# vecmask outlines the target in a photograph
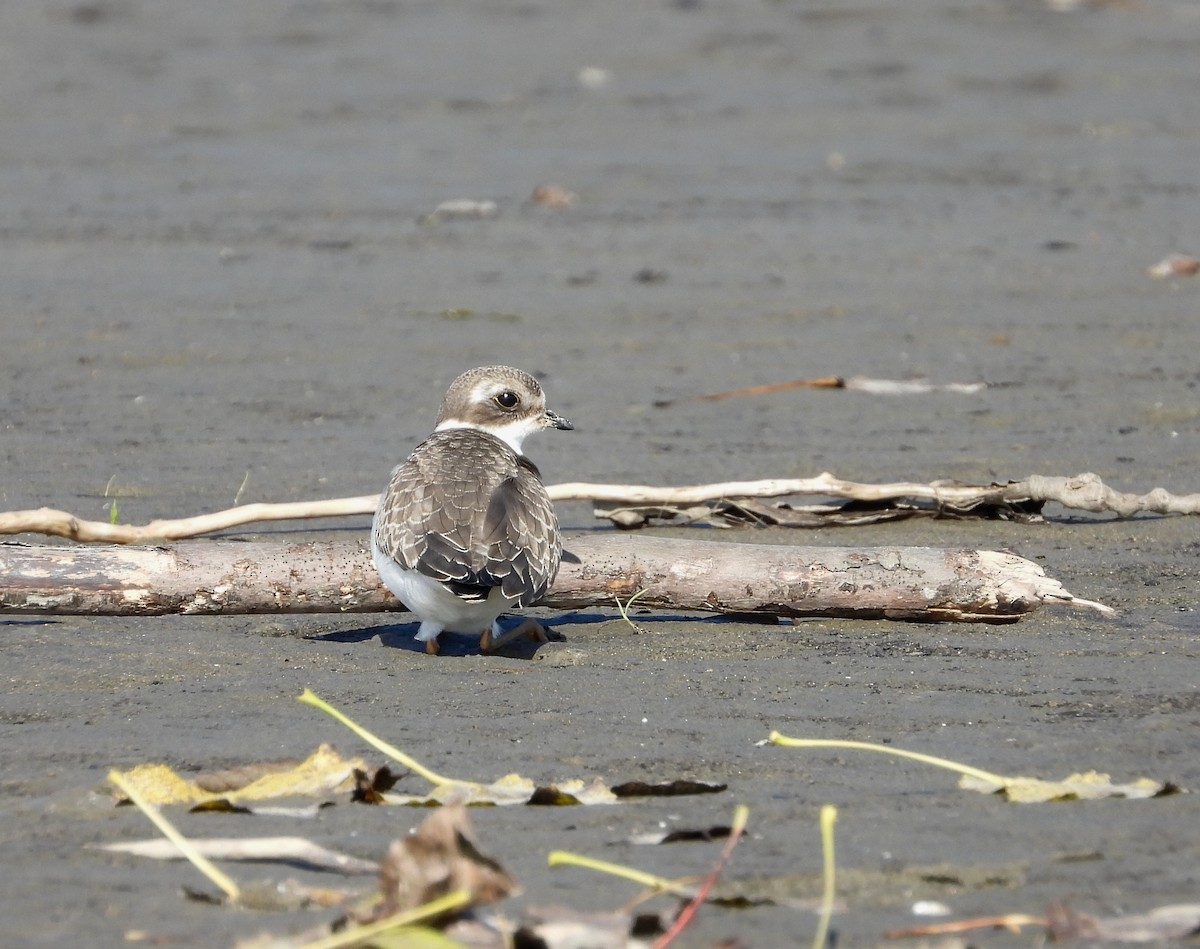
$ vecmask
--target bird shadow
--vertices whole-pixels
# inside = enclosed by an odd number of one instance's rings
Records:
[[[311,640],[342,643],[363,643],[378,637],[383,646],[413,653],[424,653],[424,644],[415,639],[420,623],[410,622],[339,629],[307,637]],[[695,614],[639,612],[631,616],[637,627],[668,623],[721,623],[738,622],[777,623],[779,617],[763,614]],[[560,614],[544,627],[551,643],[568,641],[568,636],[558,630],[563,627],[583,630],[587,627],[623,621],[614,613],[576,612]],[[439,656],[462,656],[481,655],[478,635],[443,632],[439,637]],[[512,658],[532,658],[544,644],[521,636],[488,655]],[[520,624],[521,618],[513,616],[501,623],[506,631]]]

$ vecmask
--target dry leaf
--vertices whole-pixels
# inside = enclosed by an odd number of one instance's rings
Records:
[[[371,774],[359,764],[355,776],[355,799],[363,802],[421,806],[440,805],[508,805],[517,804],[562,805],[615,803],[618,796],[597,777],[588,783],[578,778],[543,787],[516,773],[510,773],[489,784],[453,778],[433,771],[399,749],[375,735],[306,689],[298,700],[325,711],[371,745],[431,784],[433,789],[424,795],[397,794],[389,789],[395,781],[390,770],[383,768]],[[692,782],[677,782],[669,785],[637,785],[646,794],[692,793],[724,789]]]
[[[948,759],[881,744],[849,740],[792,738],[773,731],[766,741],[779,745],[796,748],[852,749],[868,751],[906,758],[958,773],[960,788],[991,794],[1000,793],[1012,802],[1031,803],[1116,797],[1129,798],[1149,798],[1178,793],[1182,790],[1178,785],[1141,778],[1129,784],[1113,785],[1108,775],[1092,771],[1074,774],[1061,781],[1049,781],[1039,778],[1001,775]]]
[[[682,780],[654,785],[638,782],[628,782],[609,788],[599,777],[589,781],[570,779],[550,785],[537,785],[531,780],[515,773],[510,773],[487,785],[462,781],[448,781],[435,787],[424,796],[374,790],[360,794],[356,791],[356,799],[369,803],[416,806],[445,804],[480,805],[527,805],[558,806],[612,804],[623,798],[647,796],[674,796],[722,792],[727,786]]]
[[[359,803],[374,804],[384,803],[384,795],[391,790],[402,776],[394,773],[388,765],[373,769],[356,769],[354,773],[355,783],[352,800]]]
[[[989,780],[977,775],[963,774],[958,781],[959,787],[984,793],[1000,793],[1010,801],[1021,803],[1036,803],[1071,800],[1090,800],[1115,797],[1132,799],[1151,798],[1176,793],[1181,789],[1176,785],[1142,778],[1127,784],[1112,784],[1109,775],[1091,771],[1071,775],[1060,781],[1049,781],[1037,778],[1018,776],[1011,777],[992,775]]]
[[[637,797],[683,796],[709,793],[718,793],[727,790],[726,784],[713,784],[683,779],[678,779],[667,783],[651,784],[643,782],[626,782],[612,787],[612,791],[618,798]]]
[[[466,890],[470,895],[469,906],[495,902],[518,890],[517,885],[500,864],[481,853],[475,842],[472,826],[466,808],[459,806],[449,806],[433,811],[410,836],[393,841],[380,868],[379,877],[382,901],[374,917],[378,919],[411,909],[457,890]]]
[[[179,804],[202,804],[222,800],[232,803],[290,796],[317,796],[350,789],[353,782],[353,771],[365,767],[360,759],[345,759],[329,745],[323,744],[299,765],[292,761],[284,765],[259,765],[239,770],[253,779],[246,785],[217,794],[203,787],[196,781],[183,778],[165,764],[143,764],[123,773],[123,777],[137,789],[148,802],[156,805]],[[220,772],[224,780],[236,772]]]
[[[415,806],[444,805],[507,805],[530,804],[552,805],[601,804],[615,803],[618,797],[598,778],[590,782],[576,779],[539,787],[533,781],[518,774],[510,773],[487,785],[469,782],[451,781],[436,786],[426,795],[412,795],[389,792],[378,795],[378,803]]]

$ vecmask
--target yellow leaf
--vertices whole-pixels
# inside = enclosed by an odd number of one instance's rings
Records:
[[[1021,776],[1003,776],[952,760],[879,744],[849,740],[792,738],[773,731],[767,741],[782,747],[848,749],[871,751],[914,760],[961,774],[958,787],[985,793],[1001,793],[1011,802],[1029,803],[1114,797],[1129,798],[1148,798],[1178,793],[1182,788],[1170,782],[1159,782],[1146,778],[1140,778],[1129,784],[1113,785],[1108,775],[1092,771],[1074,774],[1059,782]]]
[[[1145,777],[1127,784],[1113,784],[1109,775],[1092,771],[1070,775],[1059,782],[1022,776],[1004,777],[999,781],[986,781],[971,775],[964,775],[958,780],[959,787],[984,793],[1002,793],[1010,802],[1035,803],[1070,800],[1089,800],[1113,797],[1122,798],[1150,798],[1169,791],[1169,786]]]
[[[353,786],[353,770],[365,766],[360,758],[345,759],[330,746],[323,744],[301,763],[285,767],[266,765],[259,769],[259,776],[240,788],[215,793],[179,775],[166,764],[143,764],[121,773],[122,777],[139,792],[146,801],[155,805],[180,804],[194,805],[216,801],[253,801],[290,796],[312,796],[347,790]]]
[[[180,803],[193,804],[213,796],[196,785],[196,784],[181,777],[165,764],[143,764],[121,773],[127,783],[134,787],[148,803],[159,806]]]

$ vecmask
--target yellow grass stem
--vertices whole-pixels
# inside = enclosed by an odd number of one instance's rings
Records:
[[[632,607],[635,601],[645,594],[649,592],[649,588],[642,588],[630,597],[623,606],[618,596],[614,595],[614,599],[621,617],[625,622],[633,628],[635,632],[641,632],[641,629],[630,618],[627,611]]]
[[[467,889],[459,889],[410,910],[392,915],[362,926],[352,927],[303,945],[297,949],[345,949],[375,938],[393,929],[415,924],[469,904],[471,897]]]
[[[182,855],[223,892],[230,901],[237,902],[240,898],[240,890],[236,882],[216,867],[212,862],[197,851],[191,844],[153,805],[146,801],[131,783],[127,781],[119,771],[112,769],[107,776],[109,781],[120,789],[139,810],[157,827],[160,832],[178,848]]]
[[[557,850],[548,853],[548,866],[573,865],[619,877],[653,889],[672,893],[688,899],[694,895],[694,888],[683,886],[679,882],[660,877],[619,864],[609,862],[566,851]]]
[[[461,781],[441,775],[425,767],[389,743],[378,737],[327,703],[307,688],[298,698],[300,702],[320,709],[344,725],[369,744],[436,786],[459,784],[474,784],[474,782]]]
[[[822,949],[828,938],[829,927],[834,908],[836,896],[836,868],[834,838],[834,827],[837,817],[837,808],[832,805],[824,805],[820,810],[819,822],[822,844],[824,886],[818,927],[813,939],[812,949]]]
[[[1006,784],[1008,779],[995,774],[947,759],[875,743],[847,740],[829,739],[811,739],[791,738],[783,735],[777,731],[772,731],[767,739],[772,743],[783,747],[798,748],[819,748],[848,749],[872,751],[907,758],[1000,785]]]

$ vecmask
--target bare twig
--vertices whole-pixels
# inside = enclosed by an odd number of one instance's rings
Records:
[[[1047,918],[1021,913],[998,915],[976,917],[962,920],[941,922],[885,931],[884,938],[893,939],[934,935],[956,934],[981,929],[994,929],[1003,928],[1014,934],[1019,935],[1023,926],[1046,926]]]
[[[669,929],[653,943],[651,949],[663,949],[672,942],[694,917],[717,881],[724,866],[743,835],[748,819],[748,809],[742,804],[736,808],[730,827],[730,833],[714,865],[698,886],[695,894],[678,915]]]
[[[368,514],[374,512],[378,495],[305,502],[277,503],[255,503],[208,514],[178,519],[156,520],[144,525],[115,524],[81,519],[67,512],[50,508],[0,513],[0,535],[31,533],[62,537],[77,541],[123,544],[137,544],[189,538],[257,522]]]
[[[286,862],[348,875],[377,874],[380,867],[377,862],[358,858],[326,848],[301,837],[281,837],[233,838],[190,838],[190,843],[196,852],[210,859],[256,862],[271,861]],[[149,840],[90,845],[95,849],[126,853],[158,860],[173,860],[185,857],[172,841],[155,838]]]
[[[1174,495],[1159,487],[1143,495],[1118,492],[1108,487],[1093,472],[1067,477],[1031,475],[1022,481],[985,485],[971,485],[949,480],[871,484],[846,481],[827,472],[808,479],[769,479],[675,487],[573,483],[553,485],[549,490],[553,500],[588,500],[615,503],[658,505],[692,504],[742,497],[781,497],[799,495],[834,497],[863,501],[879,501],[907,498],[927,500],[942,507],[966,510],[984,504],[1032,502],[1055,502],[1072,509],[1097,513],[1110,512],[1126,517],[1139,513],[1200,514],[1200,494]]]
[[[563,483],[547,487],[554,501],[580,500],[633,505],[691,505],[738,498],[772,498],[806,495],[865,501],[883,501],[907,498],[927,501],[942,509],[964,512],[983,505],[1056,502],[1070,509],[1129,517],[1139,513],[1176,514],[1200,514],[1200,494],[1176,495],[1158,487],[1143,495],[1114,491],[1092,472],[1068,477],[1034,476],[1008,484],[969,485],[954,481],[910,482],[875,484],[852,482],[824,473],[808,479],[771,479],[714,483],[679,487],[623,484]],[[67,512],[50,508],[0,513],[0,535],[35,533],[86,542],[135,544],[184,539],[258,522],[372,514],[377,504],[377,494],[309,502],[257,503],[188,518],[156,520],[144,525],[113,524],[103,521],[85,520]]]
[[[877,395],[902,395],[947,392],[962,394],[971,394],[982,391],[988,386],[984,382],[969,383],[934,384],[924,380],[895,380],[854,377],[828,376],[792,380],[784,382],[757,385],[721,392],[700,394],[696,399],[712,401],[737,397],[761,395],[803,388],[838,389],[854,390]],[[655,403],[657,407],[667,407],[673,403],[667,401]]]

